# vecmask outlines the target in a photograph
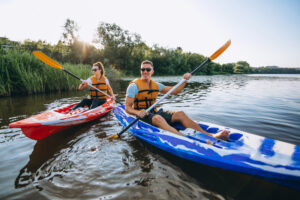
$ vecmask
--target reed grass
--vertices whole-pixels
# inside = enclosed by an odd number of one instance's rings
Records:
[[[0,54],[0,96],[28,95],[32,94],[53,92],[62,91],[76,90],[80,82],[80,81],[72,77],[66,73],[58,69],[55,69],[43,63],[36,58],[31,54],[27,52],[18,52],[14,50],[10,50]],[[70,71],[75,74],[82,79],[86,79],[92,75],[90,65],[76,64],[63,64],[64,68]],[[109,79],[113,79],[120,78],[120,73],[116,70],[110,67],[105,67],[106,75]]]

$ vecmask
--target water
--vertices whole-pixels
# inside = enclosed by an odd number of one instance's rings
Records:
[[[296,199],[300,192],[255,177],[227,171],[189,162],[170,155],[141,142],[128,133],[124,133],[122,139],[109,142],[105,137],[119,132],[121,128],[112,112],[93,122],[58,133],[39,141],[34,141],[24,136],[19,129],[9,129],[8,124],[58,106],[78,101],[85,96],[85,92],[73,92],[68,93],[41,95],[26,97],[0,98],[0,199],[172,199],[282,199],[287,197]],[[184,110],[191,118],[231,127],[259,135],[300,145],[300,75],[231,75],[229,76],[195,76],[180,94],[168,97],[161,105],[164,109],[175,110]],[[111,84],[121,102],[123,102],[126,88],[130,79],[117,82]],[[168,85],[174,85],[182,78],[178,77],[157,77],[153,79]]]

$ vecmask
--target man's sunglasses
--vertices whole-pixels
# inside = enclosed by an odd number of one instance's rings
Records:
[[[147,72],[149,72],[153,69],[149,68],[141,68],[141,70],[143,73],[146,69]]]

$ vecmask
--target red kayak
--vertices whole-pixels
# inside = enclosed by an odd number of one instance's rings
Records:
[[[75,110],[71,112],[69,111],[73,106],[77,104],[77,103],[58,108],[43,112],[43,113],[9,124],[9,128],[21,128],[22,132],[28,137],[34,140],[39,140],[44,138],[57,132],[64,130],[73,126],[92,121],[102,116],[111,110],[112,110],[115,105],[114,101],[110,99],[107,102],[100,106],[90,110]]]

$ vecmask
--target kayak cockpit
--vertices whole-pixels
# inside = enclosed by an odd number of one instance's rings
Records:
[[[243,144],[243,134],[241,133],[234,133],[230,132],[229,135],[229,139],[226,141],[215,138],[200,132],[196,132],[195,134],[188,135],[187,137],[191,139],[199,141],[203,143],[210,143],[214,146],[220,148],[230,148],[232,149],[235,145],[236,147],[244,145]],[[222,130],[224,130],[220,128],[211,126],[210,125],[199,122],[199,126],[205,131],[212,134],[215,134]],[[177,123],[173,126],[178,130],[185,130],[185,128],[179,123]]]
[[[65,114],[69,113],[71,108],[75,106],[76,105],[78,104],[76,103],[72,104],[70,104],[70,105],[58,108],[53,110],[55,112]]]
[[[65,107],[63,107],[53,110],[55,112],[63,114],[71,115],[75,115],[84,113],[90,110],[87,106],[83,107],[80,107],[74,110],[70,110],[76,105],[78,104],[76,103],[72,104],[71,104]]]

